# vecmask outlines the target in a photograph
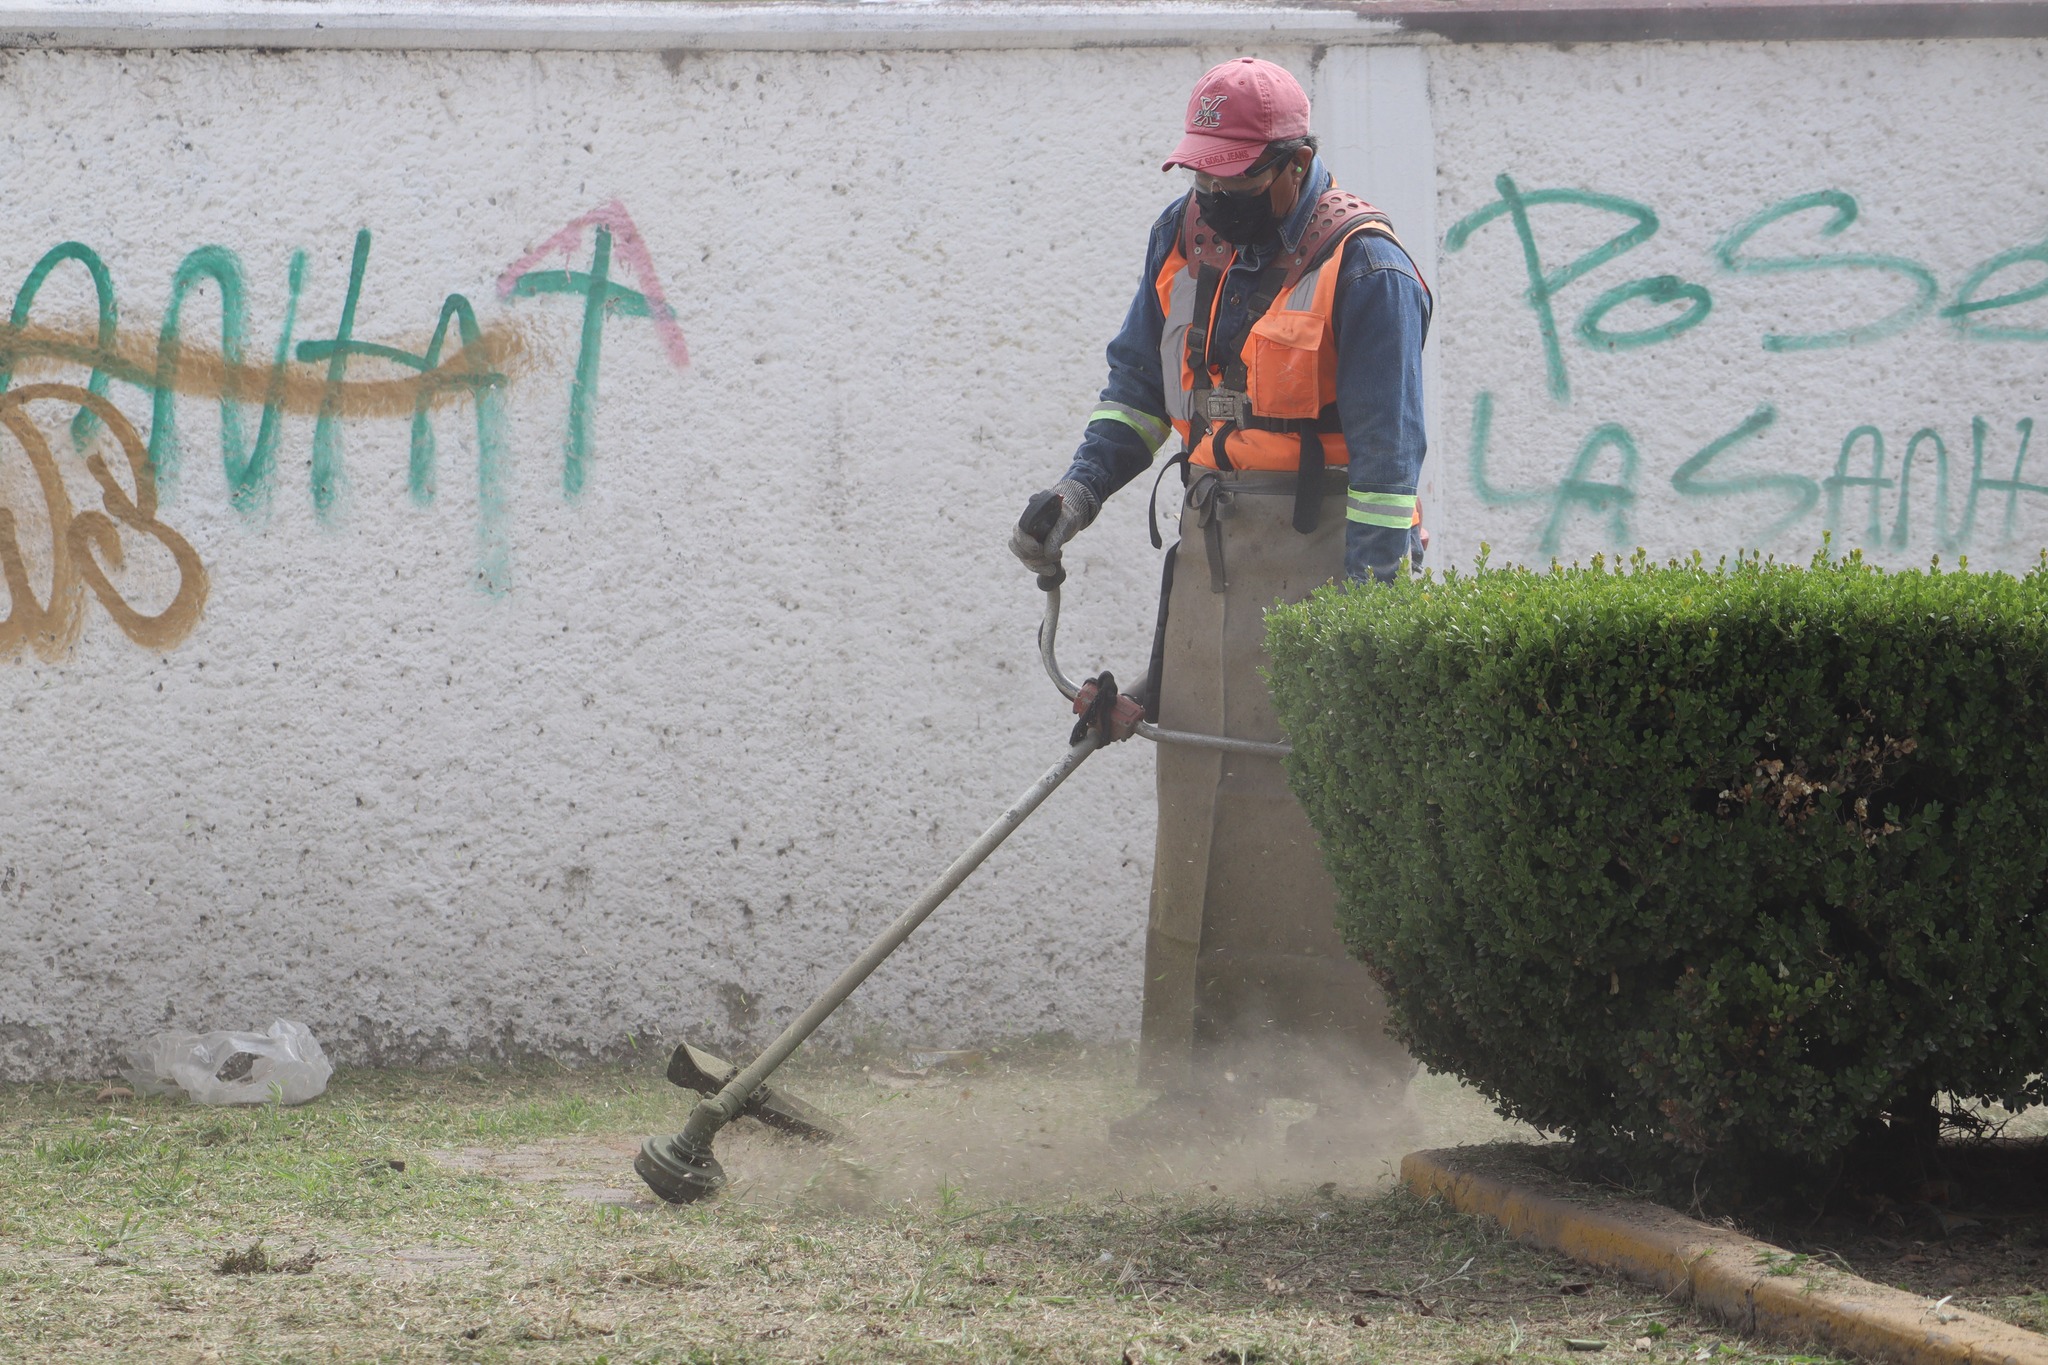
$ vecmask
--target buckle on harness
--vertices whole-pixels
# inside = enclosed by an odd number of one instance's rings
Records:
[[[1211,425],[1234,424],[1241,427],[1252,414],[1249,398],[1245,392],[1225,389],[1211,388],[1200,393],[1200,406],[1202,414]]]

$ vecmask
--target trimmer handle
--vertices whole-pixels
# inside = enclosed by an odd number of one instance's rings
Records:
[[[1056,526],[1063,508],[1063,496],[1049,489],[1037,493],[1032,497],[1018,523],[1020,530],[1029,538],[1043,545],[1046,537]],[[1061,585],[1066,577],[1063,565],[1051,575],[1038,575],[1037,584],[1041,590],[1049,592]]]

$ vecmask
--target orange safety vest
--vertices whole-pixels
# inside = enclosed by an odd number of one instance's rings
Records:
[[[1346,466],[1349,456],[1336,411],[1337,365],[1333,315],[1342,244],[1358,231],[1373,232],[1400,245],[1387,216],[1362,199],[1332,187],[1319,198],[1297,250],[1278,259],[1256,277],[1250,330],[1236,353],[1219,354],[1211,344],[1222,282],[1236,256],[1236,249],[1202,222],[1194,194],[1188,193],[1179,234],[1154,283],[1164,319],[1160,346],[1167,415],[1193,465],[1228,470],[1298,470],[1311,462],[1319,441],[1323,465]]]

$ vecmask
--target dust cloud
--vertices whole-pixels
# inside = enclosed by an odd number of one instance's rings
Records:
[[[1395,1178],[1402,1155],[1422,1147],[1534,1135],[1501,1119],[1477,1095],[1447,1078],[1391,1076],[1347,1059],[1324,1066],[1319,1102],[1261,1095],[1235,1070],[1219,1073],[1201,1098],[1161,1095],[1135,1086],[1135,1059],[1128,1047],[1052,1061],[930,1072],[870,1065],[866,1093],[821,1075],[816,1093],[794,1078],[787,1087],[834,1114],[847,1130],[839,1141],[823,1145],[787,1138],[748,1121],[720,1135],[716,1151],[732,1183],[725,1197],[766,1204],[870,1209],[899,1202],[951,1201],[965,1209],[1148,1192],[1208,1193],[1236,1198],[1303,1192],[1327,1185],[1355,1193],[1383,1188]]]
[[[789,1137],[748,1118],[720,1132],[713,1147],[730,1183],[720,1198],[764,1209],[871,1214],[907,1204],[953,1208],[963,1217],[1000,1208],[1156,1194],[1242,1199],[1281,1197],[1328,1187],[1357,1195],[1387,1188],[1407,1151],[1466,1142],[1541,1140],[1531,1129],[1500,1119],[1483,1099],[1453,1079],[1426,1073],[1388,1077],[1348,1062],[1328,1066],[1317,1102],[1257,1094],[1253,1075],[1222,1067],[1203,1101],[1170,1098],[1138,1085],[1134,1047],[1114,1044],[970,1053],[939,1065],[915,1065],[916,1051],[894,1061],[799,1063],[773,1082],[829,1116],[843,1134],[829,1144]],[[434,1154],[442,1166],[519,1182],[551,1184],[570,1198],[605,1204],[658,1207],[631,1168],[641,1138],[679,1130],[695,1099],[687,1091],[667,1090],[646,1132],[569,1136],[502,1149],[478,1147]]]

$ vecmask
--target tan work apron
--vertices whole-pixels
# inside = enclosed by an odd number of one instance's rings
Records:
[[[1346,953],[1334,924],[1336,890],[1322,863],[1313,830],[1288,787],[1281,761],[1161,742],[1157,753],[1158,827],[1142,1009],[1141,1057],[1144,1082],[1167,1091],[1220,1091],[1303,1099],[1334,1107],[1376,1099],[1407,1083],[1416,1065],[1384,1032],[1385,997],[1364,966]],[[1262,741],[1283,739],[1264,680],[1264,612],[1343,576],[1345,471],[1330,470],[1319,525],[1305,536],[1291,527],[1296,474],[1197,470],[1185,496],[1167,623],[1160,714],[1161,728]],[[1212,588],[1212,562],[1220,548],[1224,590]]]

